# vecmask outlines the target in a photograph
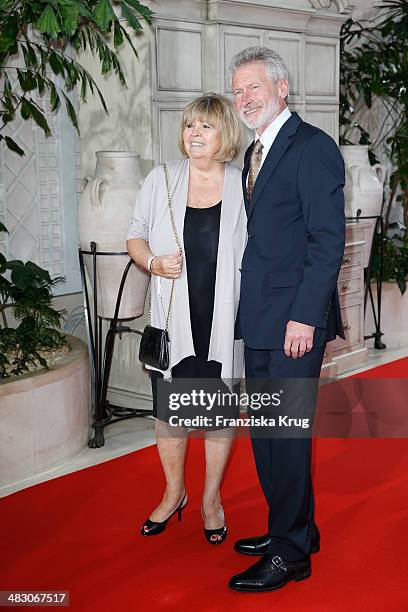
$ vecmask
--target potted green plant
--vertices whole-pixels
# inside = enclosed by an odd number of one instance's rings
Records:
[[[408,266],[408,89],[407,85],[408,61],[406,46],[408,27],[408,2],[404,0],[387,0],[378,6],[381,11],[374,22],[363,24],[350,19],[343,26],[341,33],[341,41],[340,122],[340,141],[342,145],[353,144],[368,145],[371,164],[378,163],[373,150],[382,145],[393,169],[389,179],[389,188],[387,197],[383,202],[381,213],[383,215],[386,237],[384,271],[384,280],[395,280],[402,295],[406,289]],[[375,140],[360,124],[358,117],[362,108],[371,109],[374,99],[384,108],[384,120]],[[391,222],[391,211],[395,201],[402,205],[402,223]],[[378,259],[374,264],[374,273],[379,265]]]
[[[60,331],[63,312],[55,310],[52,306],[53,295],[52,288],[65,281],[63,277],[51,278],[48,272],[31,261],[25,262],[18,260],[7,261],[4,255],[0,253],[0,378],[11,378],[28,372],[38,367],[48,368],[52,353],[61,349],[66,345],[66,338]],[[12,312],[14,322],[11,326],[7,312]],[[5,226],[0,223],[0,232],[7,232]]]
[[[33,92],[37,94],[37,98],[48,97],[52,112],[57,110],[62,99],[65,103],[68,114],[75,128],[79,131],[75,109],[67,93],[76,88],[82,101],[86,101],[88,92],[97,93],[106,112],[107,108],[101,92],[92,76],[77,59],[77,53],[90,51],[100,63],[102,76],[113,70],[122,85],[127,85],[117,51],[124,44],[129,44],[136,57],[137,53],[130,34],[122,24],[124,20],[135,34],[142,29],[140,18],[150,22],[153,12],[137,0],[122,0],[115,2],[108,0],[43,0],[39,2],[6,0],[0,0],[0,77],[4,83],[0,95],[0,140],[21,156],[24,152],[17,142],[8,135],[7,127],[19,115],[25,120],[32,119],[48,136],[51,132],[43,108],[33,97]],[[120,9],[120,17],[114,10],[115,5]]]
[[[77,338],[66,336],[60,330],[63,313],[52,307],[52,289],[65,279],[59,277],[52,279],[47,271],[30,261],[8,260],[0,252],[0,490],[0,494],[11,492],[17,483],[74,457],[86,447],[89,438],[90,406],[88,356],[86,344]],[[8,231],[0,223],[0,232]]]

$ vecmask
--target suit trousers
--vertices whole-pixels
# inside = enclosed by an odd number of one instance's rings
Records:
[[[312,533],[317,531],[314,519],[314,500],[311,475],[311,459],[312,445],[311,430],[306,437],[260,437],[256,430],[251,428],[251,441],[258,475],[263,492],[269,507],[268,526],[271,542],[268,552],[279,555],[288,561],[296,561],[310,554]],[[294,359],[285,355],[284,351],[279,349],[269,350],[245,348],[245,362],[247,389],[251,390],[251,382],[256,385],[255,379],[289,379],[287,386],[291,387],[291,379],[314,379],[304,383],[310,383],[315,390],[315,395],[311,400],[311,412],[313,418],[318,388],[318,381],[321,369],[325,345],[314,347],[301,358]],[[300,389],[302,384],[301,380],[299,384]]]

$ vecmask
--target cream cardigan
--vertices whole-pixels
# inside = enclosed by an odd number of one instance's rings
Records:
[[[221,377],[229,385],[243,375],[243,340],[234,340],[234,329],[239,301],[241,261],[246,241],[246,216],[242,198],[241,169],[226,162],[222,200],[212,328],[210,339],[208,359],[222,363]],[[189,178],[189,160],[168,162],[169,185],[176,228],[183,252],[183,263],[181,275],[175,282],[174,296],[169,323],[170,351],[170,365],[163,378],[171,379],[171,368],[187,356],[195,355],[191,329],[186,264],[184,254],[183,229]],[[153,254],[158,255],[177,253],[177,247],[171,227],[163,169],[161,165],[154,168],[146,178],[137,197],[126,239],[139,238],[147,241]],[[172,281],[158,276],[152,276],[151,324],[164,329]]]

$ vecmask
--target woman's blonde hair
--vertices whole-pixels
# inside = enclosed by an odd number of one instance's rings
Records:
[[[241,122],[232,102],[224,96],[210,92],[192,101],[186,106],[184,110],[179,132],[179,148],[183,156],[187,157],[187,153],[184,145],[183,134],[186,125],[194,120],[205,121],[220,132],[221,146],[218,152],[214,157],[215,161],[228,162],[237,158],[240,152],[243,141],[243,132]]]

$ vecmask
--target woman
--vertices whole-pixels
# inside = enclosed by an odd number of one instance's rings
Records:
[[[128,252],[136,263],[151,272],[151,324],[161,329],[165,327],[172,283],[176,278],[169,320],[170,352],[170,366],[166,372],[151,371],[153,402],[158,449],[167,484],[163,499],[141,528],[142,535],[156,535],[164,530],[170,517],[178,513],[179,521],[187,500],[184,479],[184,462],[187,440],[187,427],[178,427],[174,436],[174,429],[158,411],[156,382],[160,378],[215,378],[226,381],[240,378],[243,371],[243,346],[241,340],[234,340],[234,326],[239,300],[240,276],[239,268],[246,240],[246,219],[242,198],[241,171],[229,163],[238,156],[241,143],[241,126],[232,103],[221,95],[209,93],[191,102],[185,108],[180,128],[179,147],[185,159],[166,163],[176,231],[181,245],[181,253],[177,250],[174,231],[170,219],[164,171],[161,165],[153,169],[147,177],[137,199],[127,238]],[[223,543],[227,532],[220,495],[220,486],[232,443],[232,430],[227,428],[220,437],[220,431],[205,431],[206,474],[202,502],[204,533],[211,544]]]

